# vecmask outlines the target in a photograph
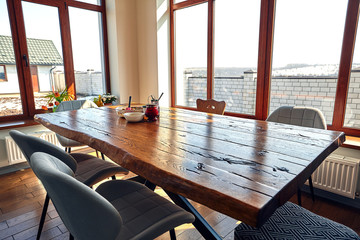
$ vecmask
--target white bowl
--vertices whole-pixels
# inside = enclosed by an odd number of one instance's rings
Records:
[[[144,113],[140,112],[128,112],[123,114],[125,118],[128,122],[138,122],[142,121],[144,117]]]
[[[130,109],[124,106],[119,106],[121,107],[117,107],[116,110],[117,114],[121,117],[124,117],[124,113],[131,112],[143,112],[143,107],[131,107]]]

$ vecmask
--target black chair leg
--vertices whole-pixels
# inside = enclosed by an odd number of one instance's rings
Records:
[[[71,151],[71,147],[68,147],[68,152],[70,155]]]
[[[46,194],[46,195],[43,207],[42,214],[40,220],[38,231],[36,239],[39,240],[41,235],[41,234],[44,224],[47,212],[49,201],[50,200],[48,194]]]
[[[176,240],[176,236],[175,231],[176,230],[172,229],[169,231],[170,235],[170,239],[172,240]]]
[[[309,181],[309,185],[312,198],[313,203],[315,200],[314,190],[312,181],[312,177],[310,176],[308,180]]]
[[[105,157],[103,153],[101,151],[101,156],[104,161],[105,159]]]
[[[301,206],[302,206],[301,201],[301,190],[299,187],[297,193],[298,201],[298,205]]]

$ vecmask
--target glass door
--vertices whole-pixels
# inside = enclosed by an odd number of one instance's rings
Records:
[[[47,105],[47,99],[45,96],[54,91],[60,92],[66,88],[62,46],[59,17],[59,7],[44,5],[30,2],[22,1],[22,7],[26,37],[26,41],[28,56],[27,60],[30,68],[31,81],[35,105],[35,109],[38,110]]]
[[[0,0],[0,118],[23,115],[24,113],[23,103],[24,99],[22,98],[18,74],[18,69],[14,49],[15,49],[14,44],[13,37],[10,25],[7,2],[6,0]]]

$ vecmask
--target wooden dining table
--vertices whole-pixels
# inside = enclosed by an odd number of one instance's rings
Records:
[[[220,239],[214,231],[186,200],[190,199],[252,226],[259,227],[273,214],[275,210],[291,198],[327,156],[345,141],[345,134],[341,132],[302,127],[277,123],[212,114],[181,109],[161,107],[160,117],[157,121],[132,123],[117,115],[115,109],[103,107],[42,114],[35,115],[35,120],[51,130],[64,136],[80,142],[102,152],[115,162],[165,190],[176,203],[182,205],[181,201],[185,203],[184,207],[195,214],[197,219],[194,225],[206,239]]]

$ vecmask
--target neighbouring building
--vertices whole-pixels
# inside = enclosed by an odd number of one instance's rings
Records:
[[[51,91],[53,86],[55,85],[52,72],[56,66],[63,66],[63,60],[52,40],[36,39],[28,38],[27,40],[30,68],[33,87],[34,92],[46,92]],[[13,42],[11,36],[0,36],[0,94],[6,94],[19,93],[19,86],[18,82],[15,57],[14,55]]]

